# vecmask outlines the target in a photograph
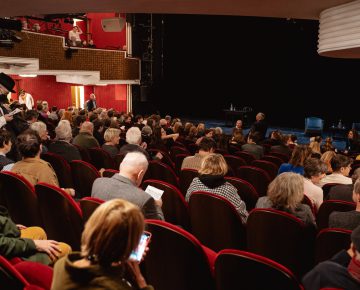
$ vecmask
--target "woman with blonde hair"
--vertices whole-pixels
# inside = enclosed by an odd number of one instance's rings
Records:
[[[333,151],[327,151],[323,153],[320,159],[322,161],[326,163],[328,168],[327,172],[325,173],[330,174],[333,172],[331,165],[331,161],[334,156],[336,156],[336,153]]]
[[[235,207],[244,223],[246,222],[248,214],[245,203],[241,199],[238,194],[236,188],[225,180],[224,177],[228,171],[228,167],[224,157],[220,154],[211,153],[203,158],[201,166],[199,170],[199,177],[194,178],[187,191],[185,199],[189,201],[191,194],[196,191],[203,191],[218,195],[228,200]]]
[[[256,204],[256,208],[271,208],[289,213],[302,220],[305,224],[310,225],[315,225],[315,220],[311,210],[309,206],[301,203],[304,197],[304,178],[299,174],[291,172],[285,172],[275,178],[269,185],[267,193],[267,196],[259,198]]]
[[[120,130],[115,128],[109,128],[105,131],[104,136],[105,143],[102,145],[102,149],[107,152],[114,158],[119,152],[119,150],[117,146],[119,144],[120,136]]]
[[[154,287],[148,286],[139,269],[139,263],[129,260],[130,253],[137,248],[141,236],[144,230],[144,218],[139,208],[133,204],[124,200],[118,199],[114,199],[100,205],[91,216],[87,222],[82,235],[81,244],[81,252],[75,252],[61,259],[55,264],[53,280],[51,289],[55,290],[59,289],[63,290],[72,289],[115,289],[119,290],[142,289],[150,290]],[[132,272],[137,287],[133,287],[126,279],[124,273],[126,269]]]

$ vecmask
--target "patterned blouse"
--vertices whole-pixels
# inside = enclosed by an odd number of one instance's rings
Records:
[[[248,216],[248,213],[246,209],[246,204],[241,199],[237,192],[237,189],[231,184],[227,182],[219,186],[214,188],[210,188],[203,184],[198,177],[194,178],[187,191],[185,198],[188,203],[190,198],[190,197],[193,192],[198,191],[203,191],[211,193],[222,197],[226,199],[235,207],[241,218],[245,224]]]

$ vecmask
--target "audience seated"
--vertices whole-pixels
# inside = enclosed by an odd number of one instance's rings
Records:
[[[327,199],[332,200],[341,200],[346,201],[353,202],[353,197],[352,199],[354,184],[359,177],[360,179],[360,168],[359,168],[354,171],[354,172],[351,178],[352,180],[352,184],[342,184],[336,185],[330,188],[329,193]]]
[[[138,207],[124,200],[118,199],[114,199],[99,206],[92,215],[86,224],[82,237],[82,241],[81,252],[71,254],[61,259],[55,264],[52,288],[53,290],[82,289],[114,289],[125,290],[136,289],[153,290],[153,287],[149,286],[142,275],[139,266],[139,262],[129,260],[130,253],[137,248],[141,236],[144,230],[144,219]],[[126,280],[130,279],[124,274],[129,271],[133,281],[134,287]]]
[[[303,277],[302,282],[306,290],[319,289],[342,289],[351,290],[360,289],[360,225],[351,233],[351,246],[347,253],[343,251],[336,255],[330,260],[321,263]]]
[[[59,258],[71,252],[71,249],[69,245],[52,240],[47,240],[46,233],[39,227],[26,227],[22,225],[16,225],[11,219],[6,208],[0,205],[0,254],[6,258],[9,259],[16,257],[26,260],[43,263],[47,265],[50,264]]]
[[[286,172],[279,175],[269,184],[267,196],[261,197],[257,202],[255,208],[272,208],[286,212],[293,215],[298,218],[302,220],[306,224],[315,226],[315,220],[312,212],[309,206],[301,203],[304,197],[304,181],[302,176],[298,174],[291,172]]]
[[[115,175],[111,178],[97,178],[93,184],[91,196],[105,201],[117,198],[121,198],[138,205],[147,219],[164,219],[164,217],[161,209],[162,203],[161,199],[159,200],[155,200],[147,193],[138,187],[141,183],[144,176],[148,168],[148,162],[146,156],[139,152],[131,152],[126,154],[120,166],[120,173]]]
[[[56,137],[54,142],[50,143],[49,147],[49,151],[57,154],[63,157],[69,163],[74,160],[82,160],[80,153],[77,147],[71,144],[70,142],[72,139],[72,130],[70,124],[68,120],[61,120],[58,125],[55,129]]]
[[[322,161],[316,158],[310,158],[305,161],[304,168],[304,190],[305,194],[311,201],[318,211],[320,206],[323,202],[323,190],[318,185],[321,179],[325,177],[327,169],[327,165]]]
[[[46,124],[44,122],[38,121],[36,122],[35,122],[30,125],[30,129],[36,131],[40,137],[42,144],[42,149],[41,153],[46,153],[49,151],[44,143],[48,141],[49,138]]]
[[[311,153],[311,149],[306,145],[299,145],[294,148],[292,155],[289,161],[289,163],[283,163],[280,167],[278,171],[278,175],[284,172],[294,172],[303,175],[304,173],[304,163],[306,159],[310,157]]]
[[[310,140],[309,148],[312,150],[312,154],[310,155],[314,158],[321,158],[321,154],[320,145],[322,141],[322,137],[321,136],[317,136],[315,137],[311,137]]]
[[[290,157],[292,153],[292,149],[290,149],[288,145],[288,141],[290,138],[290,136],[288,135],[281,135],[280,140],[280,144],[271,146],[270,150],[271,152],[275,152],[283,154],[289,157]]]
[[[221,154],[210,153],[205,157],[203,158],[199,172],[199,177],[194,178],[187,191],[185,199],[189,201],[190,197],[193,192],[199,191],[203,191],[212,193],[218,195],[227,199],[231,203],[232,203],[238,212],[243,222],[246,223],[246,221],[248,214],[245,203],[241,199],[237,192],[236,188],[224,179],[224,177],[228,171],[228,167],[224,158]]]
[[[182,163],[181,169],[185,168],[198,170],[201,168],[201,164],[205,156],[207,156],[211,153],[214,153],[216,148],[216,144],[214,140],[212,138],[204,137],[203,137],[199,144],[199,151],[197,154],[196,152],[194,156],[189,156],[184,159]]]
[[[322,186],[328,183],[348,184],[352,184],[352,179],[347,176],[349,175],[351,168],[352,160],[346,156],[345,156],[341,154],[337,154],[337,155],[333,157],[331,161],[331,165],[333,172],[332,174],[328,175],[320,181],[320,186]]]
[[[105,142],[102,146],[102,149],[110,154],[110,155],[113,159],[119,152],[117,145],[119,144],[120,136],[120,130],[115,128],[109,128],[105,131],[104,136]]]
[[[325,142],[322,146],[321,144],[321,153],[324,153],[328,151],[335,151],[335,149],[332,143],[332,138],[330,137],[326,137]]]
[[[57,113],[57,107],[55,106],[54,105],[51,109],[51,111],[48,117],[50,119],[54,121],[58,121],[59,119],[59,117]]]
[[[126,133],[126,140],[127,144],[121,147],[119,153],[122,154],[126,154],[130,152],[139,152],[143,153],[149,160],[150,156],[145,149],[147,148],[147,144],[144,142],[142,142],[141,132],[139,128],[137,127],[131,127]],[[160,152],[157,156],[161,160],[162,156]]]
[[[247,144],[242,145],[241,148],[244,151],[252,154],[257,158],[255,159],[260,159],[262,158],[264,154],[264,150],[262,146],[260,145],[258,145],[258,143],[261,139],[260,140],[261,136],[259,132],[255,131],[255,132],[250,133],[247,140]]]
[[[341,228],[345,229],[354,230],[359,224],[360,226],[360,179],[358,179],[355,183],[354,185],[352,197],[354,202],[356,203],[356,208],[354,211],[342,212],[332,212],[329,217],[329,227],[334,228]]]
[[[32,130],[28,130],[23,133],[17,137],[17,143],[18,149],[23,158],[22,160],[15,163],[11,170],[13,172],[22,176],[28,180],[33,186],[40,182],[43,182],[59,187],[58,179],[54,170],[50,164],[44,160],[40,159],[40,155],[42,147],[41,140],[37,132]],[[68,188],[63,190],[73,196],[75,195],[74,189]]]
[[[0,130],[0,165],[3,171],[4,170],[11,170],[14,164],[14,161],[5,156],[7,155],[5,154],[9,153],[12,147],[12,143],[11,139],[12,137],[10,133],[8,131],[4,130]]]
[[[85,121],[81,126],[80,133],[74,138],[73,143],[74,144],[87,149],[87,148],[100,147],[98,142],[93,136],[94,126],[91,122]]]

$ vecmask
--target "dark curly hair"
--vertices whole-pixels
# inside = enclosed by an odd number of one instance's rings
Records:
[[[11,139],[11,135],[8,131],[4,130],[0,130],[0,148],[3,148],[5,144],[8,144]]]
[[[17,138],[17,147],[20,154],[25,158],[31,158],[36,156],[39,152],[40,151],[41,139],[37,132],[33,130],[29,129],[20,134]]]

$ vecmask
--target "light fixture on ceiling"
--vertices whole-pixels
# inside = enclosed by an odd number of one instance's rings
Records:
[[[24,77],[31,78],[37,77],[37,75],[35,74],[19,74],[20,77]]]

